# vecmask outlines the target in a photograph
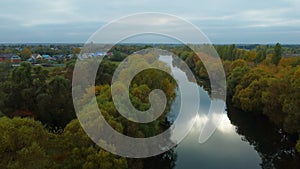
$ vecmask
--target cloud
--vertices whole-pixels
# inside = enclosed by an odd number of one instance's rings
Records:
[[[223,41],[232,42],[236,40],[227,35],[242,34],[245,41],[252,41],[252,36],[257,33],[257,42],[267,42],[263,39],[270,39],[269,34],[261,37],[261,32],[268,32],[274,29],[283,34],[291,34],[294,32],[289,28],[300,29],[300,14],[298,11],[300,7],[300,1],[296,0],[263,0],[265,1],[255,0],[251,1],[229,0],[225,1],[221,0],[200,1],[188,0],[184,1],[178,0],[169,1],[163,0],[127,0],[129,1],[117,0],[106,1],[102,0],[66,0],[52,1],[30,0],[1,0],[0,5],[0,35],[2,42],[9,42],[16,38],[7,36],[8,33],[21,34],[21,32],[27,34],[22,36],[26,42],[26,39],[31,40],[35,37],[41,37],[41,34],[45,34],[41,40],[45,41],[60,41],[62,36],[67,41],[75,41],[79,40],[83,42],[88,39],[89,35],[105,23],[123,16],[139,12],[162,12],[177,15],[190,21],[205,31],[210,36],[212,36],[212,41],[217,43]],[[177,24],[163,18],[159,18],[155,20],[141,20],[138,22],[146,22],[150,25],[171,24]],[[288,36],[285,39],[283,36],[281,40],[295,42],[298,37]],[[54,34],[52,30],[56,30],[57,36],[52,36],[46,37],[47,34]],[[273,41],[277,41],[276,37],[273,37]],[[247,35],[246,31],[252,32]],[[300,43],[300,38],[297,42]],[[38,41],[41,39],[34,39]]]

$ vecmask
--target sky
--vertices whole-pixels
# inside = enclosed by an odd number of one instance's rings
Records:
[[[300,0],[204,0],[104,0],[36,0],[0,0],[0,43],[85,43],[93,33],[106,24],[121,17],[136,13],[147,12],[160,12],[178,16],[185,19],[198,27],[205,33],[212,43],[219,44],[242,43],[259,43],[266,44],[279,42],[285,44],[300,44]]]

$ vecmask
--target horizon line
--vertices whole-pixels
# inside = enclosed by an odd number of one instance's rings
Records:
[[[64,45],[80,45],[78,44],[84,45],[88,43],[78,42],[0,42],[0,45],[31,45],[29,44],[38,45],[40,44],[45,45],[59,44]],[[209,44],[216,45],[276,45],[274,44],[279,43],[282,45],[300,45],[300,43],[283,43],[279,42],[263,43],[255,43],[251,42],[247,43],[246,42],[240,43],[235,43],[227,42],[225,43],[211,43]],[[140,42],[127,42],[123,43],[119,43],[115,45],[120,45],[124,44],[129,45],[151,45],[183,45],[185,44],[177,43],[159,42],[144,42],[146,43]],[[103,44],[111,44],[109,43],[100,43]],[[194,44],[192,43],[187,43],[190,44]]]

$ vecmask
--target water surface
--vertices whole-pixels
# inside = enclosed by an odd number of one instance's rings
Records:
[[[206,116],[212,101],[217,102],[222,102],[225,104],[223,100],[211,100],[207,92],[202,87],[195,83],[194,84],[199,88],[200,98],[200,103],[198,103],[192,100],[189,100],[190,104],[200,104],[197,116],[194,117],[196,122],[191,131],[187,136],[176,148],[177,159],[175,169],[181,169],[186,168],[190,169],[209,168],[229,168],[233,169],[237,168],[247,168],[251,169],[260,168],[261,159],[259,155],[249,143],[243,139],[243,137],[236,132],[236,126],[232,125],[227,115],[221,112],[217,112],[214,116],[221,116],[222,120],[213,134],[205,143],[201,144],[198,141],[201,130],[207,119]],[[171,56],[160,56],[160,60],[168,64],[172,71],[173,75],[183,79],[185,73],[172,62],[173,60]],[[172,106],[171,111],[169,114],[169,121],[173,121],[176,119],[180,105],[181,98],[180,97],[180,91],[178,88],[177,92],[177,96]],[[180,83],[188,83],[180,79]]]

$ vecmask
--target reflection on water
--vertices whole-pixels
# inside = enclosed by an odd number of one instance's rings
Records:
[[[259,154],[261,158],[261,164],[262,168],[272,168],[295,169],[300,169],[300,158],[294,147],[297,136],[289,135],[278,128],[265,117],[260,116],[258,117],[250,113],[246,113],[235,109],[232,107],[228,107],[228,116],[233,124],[237,126],[237,133],[243,136],[243,139],[253,145],[255,149]]]
[[[188,83],[192,83],[198,87],[200,95],[200,105],[198,113],[191,121],[191,124],[196,121],[187,137],[176,147],[177,159],[175,168],[180,169],[186,168],[190,169],[207,168],[252,168],[250,169],[260,168],[261,161],[259,155],[249,143],[242,140],[242,136],[236,133],[236,127],[232,125],[227,115],[222,112],[215,111],[210,117],[216,123],[217,127],[215,132],[204,144],[199,144],[199,135],[204,126],[209,119],[208,119],[207,115],[212,102],[218,103],[220,105],[225,104],[223,100],[211,100],[207,92],[203,88],[192,82]],[[181,98],[179,89],[178,89],[176,98],[169,114],[169,121],[173,122],[177,117],[180,108]],[[182,76],[185,73],[180,69],[172,64],[172,57],[168,56],[161,56],[160,60],[166,63],[171,67],[172,73]],[[189,99],[189,104],[199,104],[199,103]],[[178,127],[185,125],[190,125],[188,124],[180,124]]]
[[[300,159],[294,148],[295,141],[298,136],[292,136],[285,133],[280,129],[276,128],[266,117],[258,117],[250,113],[246,113],[235,109],[231,106],[227,107],[228,113],[224,114],[220,113],[213,113],[211,118],[222,119],[218,124],[215,132],[205,143],[201,144],[198,143],[199,135],[201,130],[208,120],[207,115],[212,102],[218,102],[221,104],[226,104],[221,100],[212,100],[204,89],[196,84],[198,88],[200,95],[200,105],[198,113],[191,121],[191,125],[194,119],[196,121],[190,132],[184,140],[177,146],[175,150],[177,157],[174,169],[197,169],[201,168],[208,169],[215,169],[224,168],[237,169],[276,168],[292,169],[293,168],[300,168]],[[180,91],[177,91],[177,96],[171,108],[168,118],[171,123],[177,118],[178,111],[180,107]],[[173,73],[183,73],[179,68],[172,64],[172,57],[164,56],[159,59],[167,63],[168,63],[171,68]],[[192,100],[189,100],[190,104],[199,104]],[[180,124],[184,126],[189,124]]]
[[[176,169],[189,168],[189,169],[208,168],[247,168],[251,169],[260,168],[261,158],[260,160],[259,154],[255,151],[254,147],[247,142],[243,141],[243,137],[236,133],[236,127],[232,125],[229,119],[226,114],[216,114],[213,116],[221,116],[222,120],[218,126],[215,132],[208,141],[203,144],[198,144],[198,139],[200,131],[208,118],[201,114],[196,117],[196,122],[193,128],[186,138],[180,143],[176,149],[177,154]],[[202,111],[209,108],[209,104],[204,104],[210,100],[207,94],[206,96],[206,100],[201,100],[200,104],[200,108]],[[203,94],[205,92],[200,92]]]
[[[201,130],[205,124],[208,119],[205,115],[208,111],[211,101],[206,91],[199,87],[201,97],[199,114],[195,118],[196,122],[192,129],[186,138],[177,146],[176,151],[177,155],[177,159],[175,168],[177,169],[190,168],[188,169],[209,168],[247,168],[251,169],[260,168],[261,160],[259,154],[255,151],[254,147],[247,142],[243,141],[243,136],[241,136],[236,132],[236,128],[231,122],[226,114],[213,114],[213,118],[220,118],[222,119],[218,125],[216,130],[214,134],[208,139],[208,141],[202,144],[199,144],[198,139]],[[170,113],[170,119],[176,117],[177,109],[177,101],[181,99],[177,97]]]

